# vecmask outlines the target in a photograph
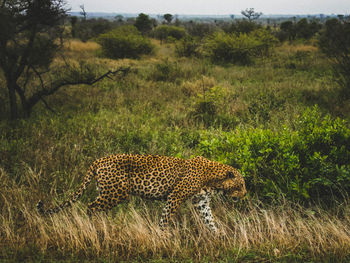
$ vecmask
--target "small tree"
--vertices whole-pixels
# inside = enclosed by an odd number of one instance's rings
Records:
[[[153,33],[154,37],[162,41],[161,42],[161,43],[165,40],[166,40],[170,37],[174,39],[178,40],[186,36],[186,30],[182,27],[173,26],[165,25],[159,25],[161,26],[157,26],[153,31]]]
[[[80,15],[84,16],[83,17],[84,22],[87,18],[87,13],[86,13],[84,5],[80,5],[80,9],[81,9]]]
[[[143,13],[140,13],[136,19],[135,24],[134,24],[137,29],[142,33],[144,34],[150,32],[152,30],[153,24],[153,23],[149,16]]]
[[[263,14],[260,12],[255,12],[254,8],[249,8],[249,9],[247,8],[246,10],[242,10],[241,13],[241,14],[247,18],[249,22],[253,22],[251,21],[256,20]]]
[[[110,71],[98,78],[89,70],[83,67],[79,69],[70,69],[67,64],[61,73],[56,67],[51,67],[53,60],[63,45],[63,31],[62,22],[66,15],[63,0],[4,0],[0,6],[0,23],[2,27],[0,34],[0,66],[6,81],[6,86],[9,95],[10,113],[10,118],[14,119],[21,116],[28,117],[36,104],[41,101],[50,109],[44,98],[55,93],[63,86],[81,84],[92,84],[101,79],[113,73]],[[18,98],[22,107],[20,108],[18,104]],[[51,71],[56,71],[52,75]]]
[[[124,19],[125,18],[121,15],[116,15],[114,19],[116,20],[114,21],[117,21],[119,23],[123,23]]]
[[[306,18],[302,18],[304,19],[299,20],[296,25],[296,30],[297,36],[298,38],[309,39],[315,34],[315,31],[313,30],[317,30],[316,28],[312,27],[312,26],[308,21]]]
[[[76,25],[78,21],[78,18],[76,16],[72,16],[71,18],[70,16],[71,28],[71,32],[72,38],[75,38],[76,36]]]
[[[321,33],[319,43],[321,49],[334,63],[334,71],[338,82],[343,88],[343,94],[346,99],[350,98],[350,20],[344,20],[340,21],[337,19],[332,19],[326,21],[324,29]]]
[[[102,54],[107,57],[115,59],[124,58],[137,58],[143,54],[150,54],[153,50],[153,46],[148,38],[142,36],[135,26],[129,25],[125,25],[117,28],[104,34],[102,34],[97,38],[97,42],[101,45],[102,49]]]
[[[168,13],[166,14],[164,14],[163,17],[167,22],[169,25],[171,23],[173,19],[173,15],[172,15]]]
[[[285,34],[289,41],[291,41],[295,39],[296,35],[296,28],[295,24],[291,21],[286,21],[281,23],[280,28],[283,33],[285,33]]]

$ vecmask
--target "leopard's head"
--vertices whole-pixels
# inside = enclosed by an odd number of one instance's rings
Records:
[[[245,196],[247,192],[244,179],[242,175],[236,170],[233,168],[226,171],[226,175],[225,178],[217,182],[214,187],[218,190],[222,190],[226,196],[231,197],[235,199],[241,199]]]

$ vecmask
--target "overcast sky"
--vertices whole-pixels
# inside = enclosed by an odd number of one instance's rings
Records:
[[[269,14],[350,14],[350,0],[66,0],[68,6],[73,11],[79,11],[79,6],[84,4],[86,12],[102,12],[125,13],[134,13],[161,14],[167,13],[176,14],[207,14],[215,15],[240,14],[241,10],[252,7],[257,11]]]

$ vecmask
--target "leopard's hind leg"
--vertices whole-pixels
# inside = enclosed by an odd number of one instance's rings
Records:
[[[121,202],[128,199],[129,195],[129,189],[127,181],[125,179],[123,180],[113,181],[112,183],[106,184],[99,182],[98,185],[100,192],[99,196],[96,197],[96,199],[88,204],[88,214],[90,215],[93,213],[100,211],[106,211],[116,206]]]

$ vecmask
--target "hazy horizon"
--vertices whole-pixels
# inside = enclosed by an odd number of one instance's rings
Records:
[[[283,0],[281,1],[275,0],[255,1],[251,0],[241,1],[235,1],[223,0],[219,1],[201,0],[195,0],[191,1],[185,0],[172,1],[152,0],[147,1],[137,0],[122,1],[116,0],[66,0],[68,6],[73,12],[80,10],[79,6],[84,5],[86,12],[126,13],[133,13],[162,14],[167,13],[189,15],[221,15],[240,14],[241,10],[248,8],[255,8],[255,11],[260,12],[266,15],[287,15],[298,14],[302,15],[309,14],[343,14],[348,15],[350,12],[350,0],[336,0],[332,1],[324,0],[311,0],[307,1],[303,0],[287,1]]]

